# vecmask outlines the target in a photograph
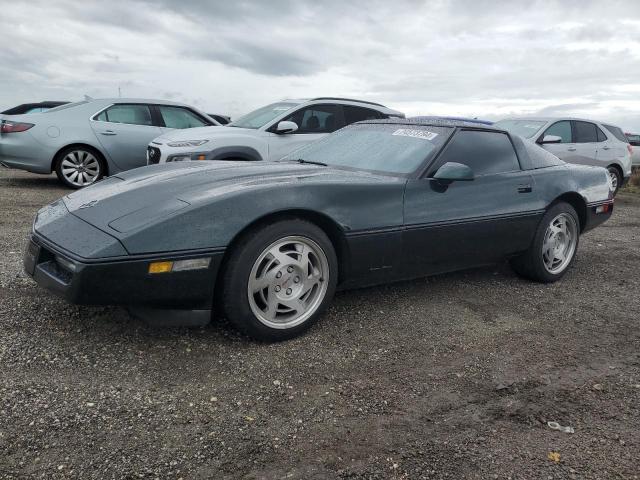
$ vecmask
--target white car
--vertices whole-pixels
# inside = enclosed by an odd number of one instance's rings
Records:
[[[535,117],[505,119],[497,122],[493,125],[533,141],[565,162],[586,165],[602,166],[608,170],[613,188],[616,191],[628,181],[631,175],[631,156],[633,149],[623,131],[617,126],[592,120],[575,118]]]
[[[391,118],[404,118],[404,114],[375,103],[348,99],[321,97],[308,100],[284,100],[258,109],[225,126],[193,128],[186,132],[169,132],[157,138],[150,143],[147,150],[147,164],[194,160],[277,160],[302,146],[319,139],[349,124],[365,120]]]

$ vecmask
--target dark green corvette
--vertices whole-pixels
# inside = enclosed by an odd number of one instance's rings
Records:
[[[567,165],[546,151],[504,131],[472,123],[432,120],[427,123],[386,120],[354,124],[298,151],[279,162],[234,162],[212,161],[170,163],[128,171],[71,194],[39,211],[25,256],[25,270],[42,286],[76,304],[113,304],[129,306],[133,312],[157,323],[191,325],[209,322],[214,310],[226,316],[234,325],[255,338],[276,340],[291,337],[307,329],[327,306],[337,288],[357,287],[467,268],[509,259],[516,272],[538,281],[551,282],[563,276],[575,256],[580,234],[608,219],[613,209],[612,191],[605,168]]]

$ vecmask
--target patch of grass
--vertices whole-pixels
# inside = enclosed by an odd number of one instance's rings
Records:
[[[630,179],[626,186],[620,190],[622,192],[636,194],[640,195],[640,168],[636,167],[633,171]]]

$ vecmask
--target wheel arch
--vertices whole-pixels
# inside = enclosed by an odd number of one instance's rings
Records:
[[[248,161],[259,161],[263,160],[262,156],[255,148],[247,146],[239,146],[227,146],[214,149],[207,154],[207,159],[216,160],[227,160],[236,159]]]
[[[583,232],[586,225],[587,219],[587,204],[584,198],[579,193],[575,192],[566,192],[556,198],[551,202],[547,208],[547,210],[556,204],[561,202],[565,202],[571,205],[575,210],[578,215],[580,226],[580,231]]]
[[[624,178],[624,174],[623,167],[619,164],[614,162],[608,165],[607,168],[608,169],[613,167],[614,168],[618,171],[620,177],[620,181],[622,181]]]
[[[104,153],[98,148],[94,146],[87,143],[79,142],[68,144],[60,148],[53,156],[51,163],[51,172],[55,171],[56,165],[60,155],[64,151],[74,147],[80,147],[89,149],[98,154],[98,159],[102,164],[104,171],[103,176],[109,176],[109,164]]]
[[[348,270],[348,262],[349,254],[348,245],[342,229],[335,221],[325,214],[316,211],[305,209],[286,209],[264,215],[254,220],[237,233],[232,239],[227,247],[218,272],[215,287],[216,293],[220,291],[221,280],[231,253],[245,236],[251,232],[263,226],[277,221],[289,219],[299,219],[307,221],[313,224],[322,230],[328,237],[334,248],[338,262],[338,285],[342,282],[347,274]]]

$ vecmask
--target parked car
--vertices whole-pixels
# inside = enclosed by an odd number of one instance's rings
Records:
[[[240,118],[223,128],[202,128],[184,132],[170,132],[155,139],[148,146],[148,164],[190,160],[275,160],[281,158],[297,148],[319,139],[349,124],[363,120],[396,117],[405,117],[402,113],[373,102],[327,97],[321,97],[308,100],[284,100],[258,109]]]
[[[629,142],[632,147],[632,167],[640,167],[640,134],[636,134],[626,133],[626,136]]]
[[[427,121],[435,119],[445,119],[463,121],[480,124],[487,125],[493,125],[492,121],[475,118],[444,116],[440,117],[436,116],[417,116],[409,118],[412,120],[421,121]]]
[[[41,113],[49,110],[56,107],[70,103],[66,101],[42,101],[44,102],[22,104],[4,111],[0,113],[0,114],[5,115],[14,115],[34,113]]]
[[[501,120],[494,125],[534,141],[564,161],[577,164],[604,166],[609,172],[610,178],[616,192],[622,186],[627,182],[631,174],[631,157],[632,149],[622,130],[616,126],[589,120],[573,118],[516,118]]]
[[[208,114],[211,118],[215,119],[220,125],[226,125],[230,123],[231,121],[231,117],[223,115],[215,114]]]
[[[194,108],[187,105],[159,100],[118,99],[92,99],[63,105],[38,114],[13,115],[0,120],[0,165],[49,175],[53,170],[64,184],[72,188],[80,188],[91,184],[104,176],[146,165],[146,147],[151,140],[169,130],[218,125],[216,121]]]
[[[613,196],[605,168],[568,165],[536,145],[506,131],[468,122],[377,120],[351,125],[276,162],[174,162],[125,172],[58,200],[38,212],[24,262],[26,272],[44,287],[75,304],[119,304],[129,306],[135,314],[165,324],[197,325],[210,321],[212,308],[220,309],[235,326],[257,339],[274,340],[289,338],[307,329],[327,306],[336,290],[412,278],[487,264],[509,258],[517,273],[540,282],[554,282],[564,275],[575,257],[580,234],[606,221],[613,211]]]

